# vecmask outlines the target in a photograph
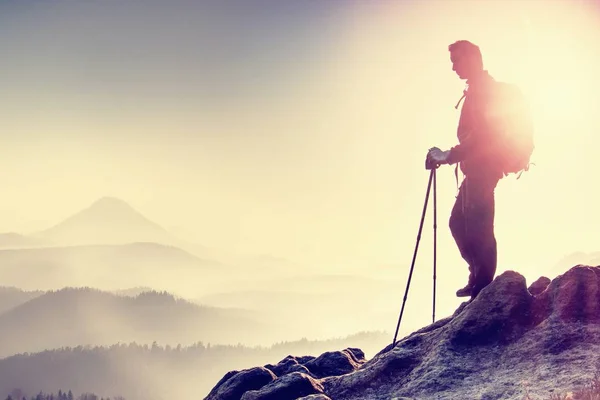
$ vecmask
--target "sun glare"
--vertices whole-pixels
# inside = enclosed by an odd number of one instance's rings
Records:
[[[544,84],[536,87],[530,95],[530,102],[534,115],[543,122],[548,122],[553,121],[560,117],[562,119],[571,119],[578,116],[582,108],[580,103],[581,97],[581,91],[579,87],[579,82],[569,82],[565,80],[553,79],[555,80],[543,79]]]
[[[528,33],[527,44],[517,56],[522,58],[521,87],[528,99],[536,127],[539,127],[546,137],[557,137],[563,134],[561,127],[576,124],[580,126],[590,124],[595,115],[589,115],[589,105],[597,102],[588,86],[593,76],[591,65],[596,65],[599,61],[590,47],[590,33],[592,28],[580,17],[580,28],[576,30],[557,29],[557,27],[542,24],[530,29]]]

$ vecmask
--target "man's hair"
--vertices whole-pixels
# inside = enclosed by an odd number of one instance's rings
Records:
[[[479,47],[473,43],[469,41],[465,40],[459,40],[449,45],[448,49],[450,53],[463,54],[475,62],[482,67],[483,67],[482,55]]]

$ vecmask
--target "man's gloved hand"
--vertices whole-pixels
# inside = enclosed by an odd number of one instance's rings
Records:
[[[450,151],[443,151],[436,147],[433,147],[429,149],[426,160],[426,165],[439,165],[448,163],[448,158],[450,154]]]

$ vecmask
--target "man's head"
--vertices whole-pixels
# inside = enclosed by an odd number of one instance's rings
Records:
[[[459,40],[459,41],[452,43],[448,48],[453,66],[453,71],[456,72],[460,79],[470,79],[479,75],[480,75],[483,70],[483,64],[481,52],[478,46],[466,40]]]

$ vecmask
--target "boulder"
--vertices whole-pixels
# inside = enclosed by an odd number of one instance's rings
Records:
[[[529,293],[534,296],[536,296],[545,291],[551,281],[549,278],[542,276],[537,280],[530,285],[528,289]]]
[[[205,399],[208,400],[240,400],[246,392],[259,389],[273,381],[277,378],[271,371],[263,367],[257,367],[241,371],[232,371],[227,373],[217,384]]]
[[[240,400],[295,400],[299,398],[314,394],[323,394],[323,388],[322,384],[308,375],[298,372],[293,372],[274,381],[258,390],[252,390],[245,393]]]

